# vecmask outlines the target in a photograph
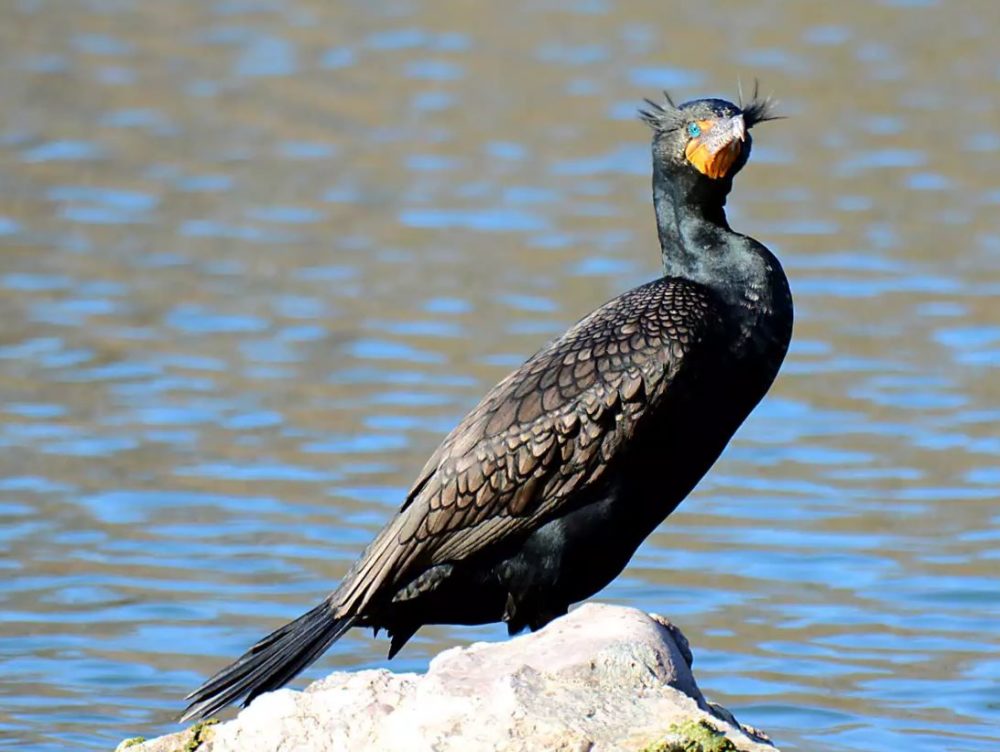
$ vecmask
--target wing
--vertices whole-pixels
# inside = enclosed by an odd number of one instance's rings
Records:
[[[722,324],[721,307],[709,290],[686,280],[664,278],[627,292],[590,314],[496,385],[445,439],[423,468],[400,512],[372,543],[333,596],[339,613],[355,613],[379,593],[392,592],[430,566],[459,559],[535,528],[571,504],[578,494],[599,481],[645,420],[669,398],[671,382],[718,338],[705,335]]]

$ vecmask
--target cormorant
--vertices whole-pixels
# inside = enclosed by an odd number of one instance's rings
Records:
[[[640,543],[674,510],[717,459],[733,434],[770,387],[789,346],[794,313],[788,283],[777,258],[762,244],[730,229],[723,209],[735,175],[747,161],[751,147],[750,127],[775,117],[770,102],[755,93],[750,103],[738,106],[718,98],[649,104],[639,115],[652,129],[653,195],[665,276],[625,293],[595,310],[497,384],[444,440],[425,465],[401,507],[332,592],[318,606],[269,635],[194,691],[182,720],[208,715],[243,697],[246,704],[260,694],[281,687],[309,665],[352,626],[386,629],[391,637],[390,659],[422,625],[505,622],[511,635],[525,627],[536,630],[605,586],[623,570]]]

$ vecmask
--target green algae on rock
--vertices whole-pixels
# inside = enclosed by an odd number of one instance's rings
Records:
[[[691,720],[678,724],[673,724],[668,731],[669,737],[678,737],[666,739],[644,748],[639,752],[738,752],[736,745],[721,731],[704,720],[697,721]]]

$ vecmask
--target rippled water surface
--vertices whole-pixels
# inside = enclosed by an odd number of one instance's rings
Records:
[[[167,732],[186,692],[257,638],[323,595],[395,508],[434,445],[499,377],[595,305],[657,274],[658,252],[649,197],[648,134],[634,116],[636,104],[666,86],[680,96],[735,95],[736,80],[759,76],[793,118],[759,127],[754,156],[731,198],[730,221],[780,254],[797,298],[796,338],[781,377],[708,477],[601,598],[669,614],[691,637],[704,690],[789,750],[1000,750],[1000,436],[1000,163],[998,8],[993,2],[620,2],[584,0],[508,3],[423,2],[10,0],[0,6],[0,446],[0,659],[0,739],[21,749],[109,749],[124,735]],[[503,635],[491,628],[426,628],[393,665],[416,670],[444,646]],[[353,632],[309,672],[382,664],[386,644]]]

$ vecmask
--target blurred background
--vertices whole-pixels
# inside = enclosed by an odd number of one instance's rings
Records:
[[[634,118],[640,100],[667,87],[678,99],[735,94],[757,76],[791,118],[758,127],[753,158],[730,199],[730,222],[781,256],[797,298],[796,338],[781,377],[711,473],[600,599],[664,613],[690,637],[703,690],[788,750],[996,750],[1000,718],[1000,512],[996,503],[1000,452],[1000,218],[998,5],[990,0],[680,2],[614,0],[326,2],[319,0],[6,0],[0,7],[0,661],[0,746],[37,749],[111,749],[122,736],[170,732],[183,695],[265,633],[319,601],[395,508],[435,444],[497,379],[597,304],[658,274],[659,256],[649,192],[648,130]],[[424,629],[391,666],[419,671],[437,650],[475,639],[502,639],[502,627]],[[383,665],[387,643],[353,632],[307,674]]]

